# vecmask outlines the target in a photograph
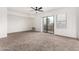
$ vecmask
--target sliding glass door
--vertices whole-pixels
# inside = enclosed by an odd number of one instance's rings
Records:
[[[43,20],[43,32],[48,32],[48,23],[47,25],[48,21],[46,17],[44,17]]]
[[[49,17],[44,17],[43,20],[43,32],[50,33],[54,33],[54,21],[53,16]]]

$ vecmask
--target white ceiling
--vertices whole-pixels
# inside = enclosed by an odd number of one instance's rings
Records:
[[[31,8],[29,7],[8,7],[9,12],[10,11],[14,11],[22,13],[33,14],[36,12]],[[44,12],[39,12],[42,13],[47,12],[58,8],[60,7],[43,7]]]

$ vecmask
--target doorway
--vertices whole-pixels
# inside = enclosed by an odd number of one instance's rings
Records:
[[[54,17],[53,16],[49,16],[47,17],[43,17],[43,32],[47,33],[51,33],[54,34]]]

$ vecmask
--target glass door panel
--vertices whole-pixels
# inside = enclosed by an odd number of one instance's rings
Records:
[[[49,17],[44,17],[43,20],[43,32],[52,33],[54,33],[54,21],[53,16]]]
[[[50,33],[54,33],[54,24],[53,15],[52,17],[48,17],[48,32]]]
[[[43,21],[43,30],[44,32],[48,32],[47,22],[47,18],[45,17]]]

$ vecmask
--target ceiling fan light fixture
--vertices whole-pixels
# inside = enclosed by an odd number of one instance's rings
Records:
[[[30,7],[35,11],[37,12],[35,13],[42,12],[43,12],[42,8],[43,9],[42,7]]]

